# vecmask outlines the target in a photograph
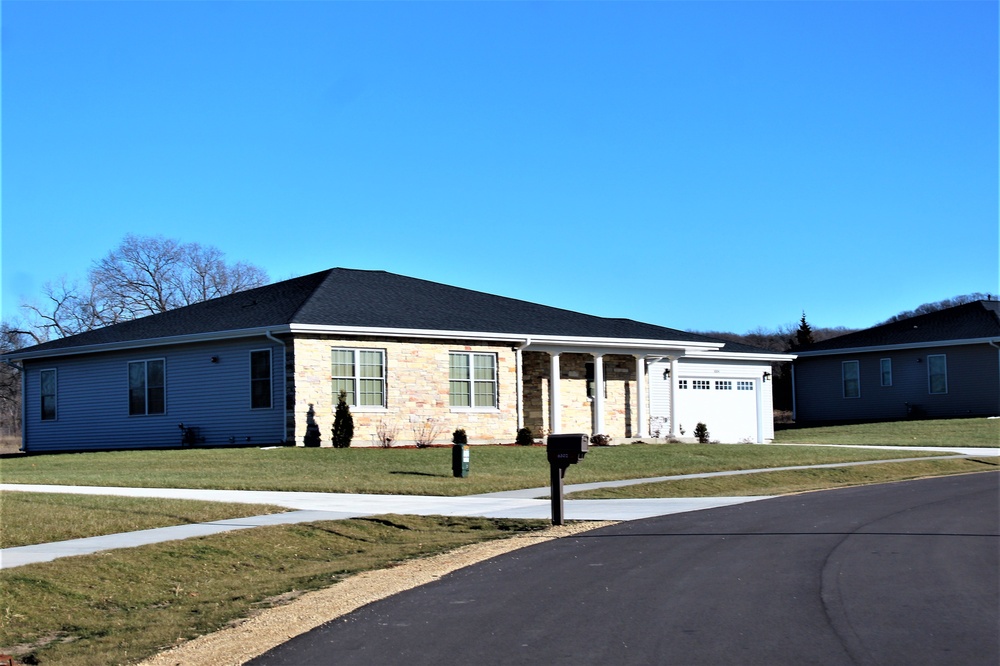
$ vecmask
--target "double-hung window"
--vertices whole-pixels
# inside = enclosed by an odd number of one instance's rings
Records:
[[[152,415],[165,413],[165,361],[161,359],[128,362],[129,411],[129,415]]]
[[[57,373],[56,369],[40,370],[40,412],[41,420],[56,420],[57,416]]]
[[[842,362],[842,374],[843,398],[860,398],[860,378],[859,361],[846,361]]]
[[[271,353],[270,349],[250,351],[250,377],[251,409],[268,409],[272,407],[272,376]]]
[[[362,349],[334,348],[332,352],[332,386],[334,403],[337,400],[341,391],[345,392],[347,404],[356,407],[385,407],[385,351],[380,349]]]
[[[890,358],[882,358],[880,361],[880,366],[881,386],[886,387],[892,386],[892,364]]]
[[[928,380],[928,388],[930,394],[948,394],[947,372],[946,355],[942,354],[927,356]]]
[[[449,356],[449,390],[450,406],[454,408],[496,408],[498,403],[497,398],[497,386],[496,355],[491,353],[451,352]]]

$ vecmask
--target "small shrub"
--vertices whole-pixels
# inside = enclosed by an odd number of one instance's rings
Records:
[[[417,448],[427,448],[431,446],[436,438],[440,435],[441,429],[440,425],[432,419],[429,418],[418,426],[413,426],[412,429],[414,436],[414,441]]]
[[[590,443],[595,446],[609,446],[612,439],[608,436],[603,434],[596,434],[590,437]]]
[[[707,428],[706,424],[699,422],[696,427],[693,433],[698,442],[704,444],[709,442],[709,432]]]
[[[464,445],[468,443],[467,435],[465,430],[461,428],[454,430],[452,440],[453,444]]]
[[[531,432],[530,428],[524,427],[518,430],[515,439],[516,444],[523,446],[530,446],[535,442]]]
[[[382,448],[390,448],[398,433],[398,426],[394,421],[386,422],[383,418],[376,426],[376,432],[374,436],[378,445]]]
[[[339,394],[332,431],[332,446],[336,448],[346,448],[350,446],[353,437],[354,427],[353,418],[346,400],[346,391],[341,390]]]

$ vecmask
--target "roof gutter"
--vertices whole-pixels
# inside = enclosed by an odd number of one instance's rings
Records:
[[[264,333],[265,337],[281,346],[282,350],[282,387],[280,393],[282,397],[283,411],[285,416],[283,420],[284,424],[284,443],[289,443],[289,429],[288,406],[287,394],[288,390],[287,379],[287,344],[282,340],[274,336],[271,330],[266,330]]]
[[[849,347],[811,351],[800,351],[796,353],[800,357],[810,357],[832,355],[892,351],[918,349],[933,347],[943,347],[979,344],[991,344],[999,338],[993,337],[980,338],[932,341],[886,345],[875,345],[860,347]]]

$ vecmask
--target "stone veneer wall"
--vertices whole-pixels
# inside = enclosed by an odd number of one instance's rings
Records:
[[[510,345],[454,342],[430,342],[425,340],[364,338],[350,339],[328,336],[297,336],[288,344],[287,357],[290,377],[294,377],[294,388],[289,388],[293,422],[290,430],[295,444],[302,445],[306,429],[307,412],[312,404],[320,431],[323,446],[329,446],[336,402],[332,387],[332,368],[331,349],[336,348],[367,348],[384,350],[386,367],[386,407],[382,409],[358,407],[351,408],[355,428],[352,446],[369,446],[377,443],[375,432],[380,421],[398,426],[396,444],[413,444],[414,430],[431,419],[440,429],[434,444],[450,444],[453,430],[464,427],[470,442],[514,442],[517,426],[516,377],[516,356]],[[498,410],[454,410],[449,404],[449,353],[453,351],[490,352],[497,354]]]
[[[603,357],[606,394],[604,405],[605,434],[614,437],[631,437],[637,435],[638,398],[636,388],[635,357],[624,355],[607,355]],[[586,364],[595,360],[591,354],[563,353],[560,357],[560,388],[562,431],[593,434],[593,405],[586,393]],[[550,354],[542,352],[524,352],[522,358],[524,377],[524,395],[525,424],[537,436],[548,434],[550,428],[549,391]]]

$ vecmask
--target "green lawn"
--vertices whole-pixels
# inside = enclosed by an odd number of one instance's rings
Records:
[[[18,492],[0,493],[0,548],[5,548],[185,524],[189,524],[283,512],[288,510],[279,506],[235,504],[215,502],[85,495]]]
[[[203,449],[105,452],[27,456],[0,460],[0,477],[5,483],[303,491],[456,496],[549,485],[548,465],[544,447],[478,446],[471,449],[470,477],[462,479],[451,476],[451,448],[409,449],[353,448]],[[629,446],[592,448],[583,462],[567,472],[567,484],[732,469],[781,466],[924,455],[916,452],[759,445],[634,444]]]
[[[973,459],[937,460],[887,463],[835,468],[775,471],[731,476],[678,480],[635,485],[618,488],[605,488],[566,494],[567,499],[609,499],[705,497],[779,495],[848,486],[864,485],[938,476],[1000,470],[1000,459],[990,457]]]
[[[922,420],[886,422],[818,427],[788,427],[776,431],[775,443],[861,444],[891,446],[923,446],[1000,447],[1000,419],[972,418],[966,419]]]

